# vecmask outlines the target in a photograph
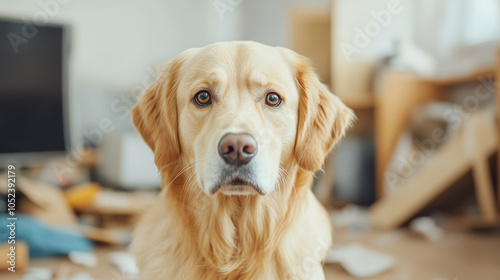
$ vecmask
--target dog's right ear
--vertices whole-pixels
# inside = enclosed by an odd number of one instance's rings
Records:
[[[299,166],[305,170],[315,172],[321,168],[328,153],[333,147],[343,136],[350,125],[355,118],[353,111],[346,106],[340,99],[329,91],[326,86],[322,84],[308,59],[288,49],[280,48],[279,49],[291,63],[295,73],[295,78],[299,95],[298,121],[296,139],[294,151],[295,158]]]
[[[132,119],[133,123],[145,141],[154,153],[155,159],[155,163],[160,171],[171,164],[176,162],[179,158],[181,153],[178,135],[177,105],[176,96],[179,69],[184,61],[183,56],[178,56],[168,64],[166,70],[162,72],[156,82],[149,86],[139,99],[137,103],[132,110]]]

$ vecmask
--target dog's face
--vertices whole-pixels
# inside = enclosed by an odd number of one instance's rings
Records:
[[[170,164],[182,162],[185,169],[193,169],[197,185],[209,195],[219,192],[230,195],[268,194],[275,189],[281,176],[287,172],[283,166],[298,164],[301,168],[314,171],[320,168],[326,154],[345,131],[352,117],[351,111],[323,86],[310,68],[306,59],[286,49],[269,47],[261,44],[249,42],[231,42],[212,45],[204,48],[187,50],[174,59],[156,84],[149,88],[133,110],[133,121],[145,140],[155,153],[155,161],[160,170],[167,172]]]
[[[293,150],[297,121],[298,95],[293,76],[287,63],[281,56],[278,49],[260,45],[221,44],[193,51],[192,58],[186,61],[180,70],[177,97],[179,142],[183,156],[189,164],[193,162],[198,185],[207,193],[212,194],[220,191],[226,194],[249,194],[254,193],[265,194],[271,192],[278,181],[280,160],[289,158]]]

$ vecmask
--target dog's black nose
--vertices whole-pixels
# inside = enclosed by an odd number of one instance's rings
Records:
[[[228,164],[235,165],[237,166],[247,164],[257,153],[257,142],[254,137],[248,134],[242,133],[234,134],[230,133],[223,136],[219,142],[218,147],[218,153],[224,160]]]

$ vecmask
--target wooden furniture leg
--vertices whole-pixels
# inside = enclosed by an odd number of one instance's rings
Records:
[[[498,139],[500,139],[500,50],[499,50],[497,58],[497,68],[495,77],[496,91],[497,113],[497,127]],[[498,144],[499,145],[497,157],[497,196],[499,208],[499,214],[500,212],[500,140]]]

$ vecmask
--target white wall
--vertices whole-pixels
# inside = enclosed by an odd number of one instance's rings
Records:
[[[73,27],[73,72],[76,84],[95,84],[101,86],[125,90],[137,84],[148,66],[163,60],[168,60],[184,49],[191,47],[198,47],[215,41],[237,39],[239,29],[236,16],[228,14],[222,22],[209,1],[186,0],[180,1],[150,0],[146,1],[132,0],[111,1],[107,0],[64,0],[67,4],[59,4],[56,0],[26,1],[0,0],[0,12],[9,16],[15,15],[30,19],[38,12],[44,12],[44,7],[39,3],[58,3],[59,8],[49,8],[57,12],[50,16],[50,21],[68,23]]]
[[[289,8],[294,5],[300,6],[315,7],[329,9],[330,0],[243,0],[241,7],[243,11],[241,18],[241,23],[242,27],[241,34],[243,39],[258,41],[273,46],[288,46],[290,41],[290,30]]]

